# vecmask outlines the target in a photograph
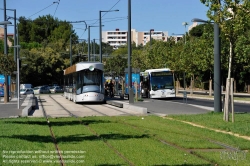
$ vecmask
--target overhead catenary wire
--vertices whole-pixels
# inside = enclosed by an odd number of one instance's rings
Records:
[[[119,0],[107,11],[111,11],[121,0]],[[100,19],[97,19],[97,21],[94,23],[89,26],[94,25],[98,22],[98,21]],[[84,31],[80,38],[84,35],[85,32]],[[101,20],[103,16],[104,17],[106,14],[106,13],[101,17]]]
[[[128,18],[126,17],[118,17],[114,18],[111,18],[114,20],[104,21],[103,23],[107,22],[118,21],[123,20]],[[81,38],[84,34],[86,30],[85,30],[81,36]],[[69,22],[72,23],[79,23],[77,22]],[[82,24],[76,24],[79,25],[84,25]],[[110,17],[109,19],[111,19]],[[93,25],[92,23],[91,25]],[[86,24],[85,23],[85,25],[86,25]]]
[[[55,15],[60,2],[60,0],[58,0],[57,6],[54,13],[53,18]]]
[[[35,15],[48,8],[56,3],[59,3],[57,2],[53,2],[52,4],[37,12],[28,17],[29,18]]]

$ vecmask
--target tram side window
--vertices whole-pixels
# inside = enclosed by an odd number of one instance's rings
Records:
[[[69,92],[69,75],[65,75],[64,80],[64,90],[65,92]]]
[[[82,91],[81,87],[82,89],[82,73],[80,72],[77,73],[76,84],[76,90],[77,88],[76,92],[77,94],[81,94]]]
[[[72,92],[73,88],[72,90],[73,86],[73,74],[70,74],[69,77],[69,92],[72,93],[73,91]]]

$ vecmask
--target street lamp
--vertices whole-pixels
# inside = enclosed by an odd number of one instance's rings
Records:
[[[100,39],[93,39],[93,48],[94,60],[94,62],[96,58],[95,57],[95,41]]]
[[[220,31],[218,23],[215,23],[214,21],[214,111],[216,112],[220,112],[222,111],[221,96],[221,66],[220,49]],[[192,18],[192,22],[196,22],[211,23],[211,22],[203,20],[198,18],[194,18],[193,20]]]
[[[9,17],[7,20],[10,18],[13,18],[14,20],[14,45],[17,45],[17,29],[18,27],[16,25],[16,9],[5,9],[7,10],[13,11],[14,13],[14,17]],[[15,63],[17,59],[17,50],[18,49],[14,48],[14,59]],[[15,89],[16,93],[15,97],[17,94],[17,83],[16,86],[16,88]],[[17,81],[17,76],[16,78],[16,83]],[[4,10],[4,9],[0,9],[3,10]]]
[[[20,62],[19,55],[19,51],[17,51],[17,57],[16,61],[17,67],[17,107],[19,110],[20,106],[20,71],[19,60]],[[11,46],[18,49],[22,46],[18,45],[13,45],[15,46]]]
[[[1,20],[0,25],[2,25],[13,24],[9,21],[2,21]]]
[[[131,45],[131,0],[128,0],[128,35],[127,36],[128,40],[127,38],[128,46],[128,83],[129,99],[129,103],[134,103],[134,95],[132,87],[132,74],[131,69],[132,71],[131,64],[131,52],[132,54]]]
[[[90,27],[99,27],[97,26],[88,26],[88,61],[90,61]],[[102,24],[102,26],[103,26],[103,25]],[[101,27],[101,26],[100,25],[100,27]]]
[[[16,40],[16,9],[5,9],[8,10],[15,12],[14,13],[14,17],[8,17],[7,21],[4,22],[10,22],[8,20],[10,19],[8,18],[13,18],[14,20],[14,45],[17,45]],[[16,61],[16,49],[14,49],[14,61]],[[1,10],[5,10],[4,9],[1,8]],[[8,24],[10,24],[8,23],[6,23]],[[11,21],[10,23],[11,24]]]
[[[99,30],[100,40],[99,38],[100,42],[100,61],[102,64],[102,29],[101,14],[103,12],[116,12],[120,10],[115,10],[101,11],[100,9],[99,14]]]
[[[185,39],[185,44],[186,42],[186,26],[189,24],[187,22],[183,22],[182,25],[185,26],[185,37],[184,35]]]
[[[73,32],[72,34],[72,28],[71,28],[70,41],[70,66],[72,66],[72,36]]]
[[[9,21],[2,21],[1,23],[0,21],[0,25],[4,25],[4,53],[7,57],[8,52],[7,51],[7,24],[13,24]],[[5,90],[4,95],[5,93],[4,97],[4,101],[5,103],[9,102],[9,92],[8,88],[9,90],[8,79],[8,75],[5,75],[5,88],[4,92]],[[6,20],[6,10],[4,10],[4,20]]]
[[[152,44],[151,39],[151,32],[155,30],[154,29],[150,29],[150,49]]]

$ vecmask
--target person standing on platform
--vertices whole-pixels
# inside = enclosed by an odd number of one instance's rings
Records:
[[[109,91],[111,99],[113,96],[114,98],[114,84],[112,80],[111,80],[109,84]]]

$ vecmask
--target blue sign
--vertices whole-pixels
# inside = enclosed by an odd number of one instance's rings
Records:
[[[138,73],[132,73],[132,88],[135,94],[135,86],[134,86],[136,82],[137,84],[137,92],[140,93],[140,87],[139,89],[140,83],[140,74]],[[126,94],[130,93],[128,91],[128,85],[129,87],[128,80],[128,75],[126,72],[125,77],[125,94]]]
[[[3,88],[4,86],[5,80],[5,76],[4,75],[0,75],[0,88]],[[8,82],[9,84],[7,85],[10,85],[10,76],[8,76]]]

